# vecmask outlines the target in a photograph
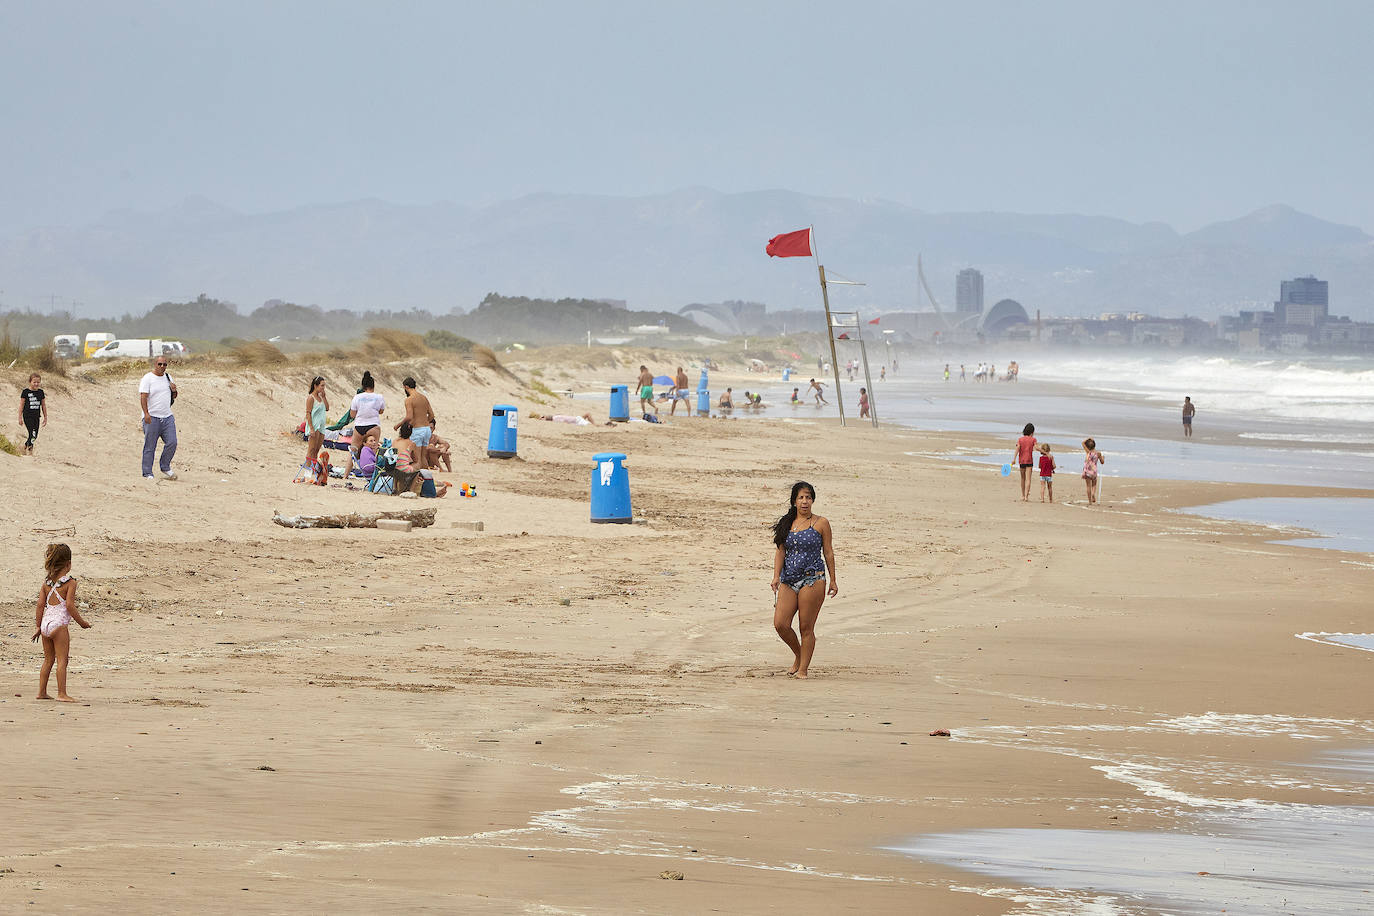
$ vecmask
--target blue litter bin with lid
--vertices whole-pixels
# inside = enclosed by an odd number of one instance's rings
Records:
[[[786,382],[790,381],[791,373],[791,367],[784,367],[782,374],[782,380]]]
[[[632,516],[628,470],[624,467],[625,453],[596,453],[592,458],[594,464],[591,474],[591,522],[596,523],[628,524],[633,522]]]
[[[710,392],[705,389],[699,389],[697,393],[697,410],[698,416],[709,416],[710,410]]]
[[[629,421],[628,406],[628,385],[613,385],[610,392],[609,421],[625,422]]]
[[[517,455],[517,424],[518,412],[516,407],[511,405],[495,405],[492,409],[492,415],[487,450],[488,457],[499,458],[511,458]]]

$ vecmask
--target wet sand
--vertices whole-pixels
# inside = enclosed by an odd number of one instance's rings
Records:
[[[659,426],[577,427],[527,420],[528,412],[582,412],[493,373],[441,364],[373,367],[394,414],[402,375],[415,372],[456,447],[453,480],[477,483],[479,498],[440,500],[437,526],[414,532],[285,530],[270,515],[416,505],[388,498],[289,483],[305,445],[283,434],[299,421],[310,367],[287,378],[190,365],[178,373],[179,480],[151,485],[138,479],[136,379],[45,380],[51,417],[34,460],[0,456],[9,480],[0,568],[9,583],[0,648],[1,797],[0,906],[143,912],[452,910],[474,912],[1016,912],[1017,885],[895,851],[916,835],[984,828],[1178,829],[1194,805],[1263,796],[1283,803],[1370,805],[1374,790],[1367,784],[1267,779],[1283,763],[1323,751],[1371,746],[1368,652],[1295,638],[1297,632],[1371,633],[1368,556],[1269,544],[1272,530],[1165,511],[1227,499],[1290,495],[1301,488],[1114,479],[1101,507],[1085,506],[1080,480],[1063,477],[1055,506],[1021,502],[996,470],[932,456],[1003,443],[976,434],[935,435],[809,418],[780,406],[763,422],[677,419]],[[810,683],[782,677],[791,657],[771,630],[771,524],[796,478],[812,481],[836,532],[840,596],[825,603]],[[73,634],[72,708],[33,701],[40,652],[29,640],[44,543],[66,540],[94,629]],[[588,524],[591,454],[626,451],[638,526]],[[491,404],[520,405],[519,460],[484,458]],[[544,385],[585,390],[631,371],[542,365]],[[354,386],[327,372],[335,404]],[[458,520],[484,520],[482,534],[450,528]],[[513,368],[526,379],[540,354]]]

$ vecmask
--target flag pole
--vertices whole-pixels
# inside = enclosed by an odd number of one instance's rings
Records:
[[[830,307],[828,300],[828,294],[825,270],[824,266],[820,264],[818,249],[815,242],[814,223],[810,227],[811,250],[817,266],[825,313],[825,320],[830,352],[832,357],[832,367],[835,386],[835,395],[842,427],[846,425],[844,409]]]

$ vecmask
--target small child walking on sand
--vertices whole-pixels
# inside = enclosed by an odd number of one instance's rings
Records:
[[[1100,465],[1105,464],[1105,457],[1102,452],[1098,451],[1094,439],[1090,437],[1083,441],[1083,447],[1085,451],[1085,457],[1082,474],[1086,489],[1089,504],[1096,504],[1098,491],[1098,469]]]
[[[1053,475],[1057,465],[1051,455],[1051,446],[1048,442],[1039,444],[1040,456],[1039,461],[1039,469],[1041,485],[1040,492],[1041,502],[1045,502],[1048,493],[1048,502],[1053,503]]]
[[[72,560],[71,549],[65,544],[50,544],[45,553],[44,564],[46,577],[39,591],[35,620],[36,630],[32,637],[34,642],[42,640],[44,659],[40,672],[37,700],[52,699],[47,692],[48,681],[55,661],[57,670],[58,701],[75,702],[67,693],[66,686],[70,641],[69,624],[74,620],[83,628],[90,628],[91,624],[82,617],[75,604],[76,582],[70,575]]]

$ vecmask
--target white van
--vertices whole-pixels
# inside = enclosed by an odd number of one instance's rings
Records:
[[[64,359],[74,359],[82,354],[82,341],[80,335],[72,334],[60,334],[53,337],[52,343],[57,357]]]
[[[117,339],[111,341],[93,353],[91,357],[95,359],[112,358],[147,358],[164,355],[163,341],[159,339]]]
[[[87,358],[93,356],[96,351],[102,348],[115,339],[115,337],[112,333],[104,332],[92,332],[85,335],[84,354]]]

